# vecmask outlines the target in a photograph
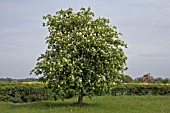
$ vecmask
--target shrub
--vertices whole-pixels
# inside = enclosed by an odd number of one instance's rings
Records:
[[[32,102],[36,101],[49,100],[54,99],[53,95],[51,91],[46,89],[44,84],[24,84],[16,82],[10,82],[12,83],[5,82],[7,83],[3,82],[5,83],[0,83],[0,101],[8,101],[16,103],[25,102]]]
[[[112,95],[116,96],[121,95],[170,95],[170,85],[164,85],[150,84],[146,85],[140,84],[124,84],[122,85],[121,85],[113,87],[112,92],[111,90],[112,94]]]

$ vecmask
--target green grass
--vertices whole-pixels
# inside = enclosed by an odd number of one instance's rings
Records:
[[[79,106],[73,103],[77,102],[77,98],[75,98],[63,101],[53,101],[30,103],[18,104],[20,103],[14,104],[15,103],[0,102],[0,113],[170,113],[170,96],[116,96],[118,97],[110,96],[96,96],[91,99],[91,100],[85,97],[84,99],[85,103],[83,106]]]

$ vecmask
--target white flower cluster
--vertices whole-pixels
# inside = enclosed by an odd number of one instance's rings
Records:
[[[105,76],[101,76],[98,80],[98,83],[102,81],[105,81],[106,80]]]

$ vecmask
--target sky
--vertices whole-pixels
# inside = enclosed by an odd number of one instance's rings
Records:
[[[104,17],[110,19],[110,24],[115,26],[118,28],[118,32],[122,33],[121,39],[125,41],[128,45],[128,49],[124,49],[125,53],[128,58],[127,63],[128,69],[125,73],[135,78],[143,75],[149,73],[153,76],[156,77],[170,78],[170,68],[169,70],[170,62],[170,0],[0,0],[0,78],[4,78],[8,77],[13,78],[33,78],[37,76],[33,75],[29,75],[30,70],[34,68],[36,64],[36,60],[40,54],[45,52],[46,47],[45,40],[46,36],[48,36],[48,31],[46,27],[42,27],[42,23],[43,21],[42,16],[49,14],[55,14],[55,12],[61,9],[67,9],[70,7],[72,7],[76,13],[82,7],[91,7],[92,11],[95,13],[95,17]]]

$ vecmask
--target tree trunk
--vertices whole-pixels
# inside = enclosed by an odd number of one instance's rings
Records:
[[[78,104],[81,105],[83,104],[83,88],[81,88],[80,92],[80,96],[78,98]]]

